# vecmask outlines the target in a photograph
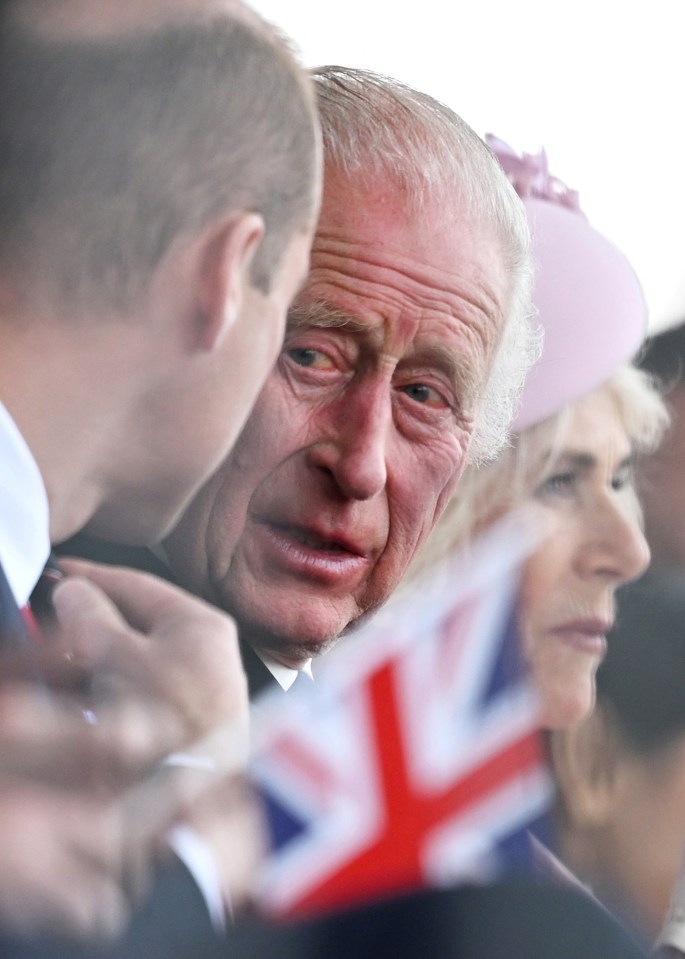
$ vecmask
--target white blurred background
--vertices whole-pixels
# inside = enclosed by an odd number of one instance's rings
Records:
[[[446,102],[480,133],[494,132],[518,150],[533,153],[543,146],[547,149],[551,172],[579,191],[582,208],[592,223],[626,253],[640,276],[650,308],[652,330],[685,319],[685,108],[682,101],[685,90],[685,0],[574,0],[573,4],[550,0],[350,0],[251,0],[253,6],[293,37],[307,66],[329,63],[366,67],[398,77]]]

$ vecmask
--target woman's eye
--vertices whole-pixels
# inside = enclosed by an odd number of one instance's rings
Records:
[[[542,482],[536,491],[537,495],[562,495],[571,493],[575,487],[577,477],[575,473],[569,471],[555,474],[549,477]]]
[[[625,489],[633,486],[633,471],[632,466],[622,469],[613,476],[611,482],[611,486],[613,490],[619,492]]]
[[[413,400],[418,403],[434,407],[446,407],[447,403],[443,396],[435,389],[425,384],[417,383],[412,383],[401,387],[402,391]]]
[[[286,350],[288,356],[298,365],[306,368],[317,369],[331,369],[333,365],[329,357],[325,354],[318,350],[310,348],[296,347],[292,347]]]

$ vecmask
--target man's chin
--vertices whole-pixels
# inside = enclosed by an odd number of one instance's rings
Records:
[[[336,644],[344,628],[315,628],[313,623],[304,621],[295,628],[291,628],[286,631],[282,628],[282,624],[277,625],[273,622],[259,623],[238,620],[238,629],[242,640],[247,642],[255,649],[283,664],[295,668],[299,668],[310,660],[326,653]]]
[[[281,662],[294,668],[300,668],[310,660],[318,658],[326,653],[335,646],[339,637],[332,637],[300,640],[299,642],[289,637],[276,637],[271,639],[268,647],[262,647],[266,653]]]

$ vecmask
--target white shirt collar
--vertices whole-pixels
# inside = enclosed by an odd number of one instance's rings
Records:
[[[293,684],[297,678],[299,672],[303,672],[312,679],[311,659],[306,662],[300,670],[288,667],[259,651],[258,654],[264,664],[274,677],[283,690],[288,690]]]
[[[24,606],[40,575],[50,552],[48,499],[44,484],[37,465],[24,439],[4,406],[0,402],[0,561],[18,605]]]

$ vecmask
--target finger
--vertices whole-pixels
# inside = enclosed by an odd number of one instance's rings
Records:
[[[0,692],[0,776],[3,783],[15,780],[49,783],[67,789],[73,788],[100,792],[111,791],[114,785],[112,771],[121,765],[121,744],[111,731],[94,728],[85,721],[82,709],[72,698],[48,689],[16,683],[4,686]]]
[[[122,567],[108,566],[70,559],[62,562],[65,571],[86,578],[98,586],[133,627],[145,633],[163,629],[170,623],[181,624],[191,620],[196,626],[199,622],[218,623],[225,617],[211,606],[171,584],[166,582],[151,574]]]
[[[65,789],[83,790],[100,795],[112,795],[125,789],[149,774],[164,757],[187,743],[189,736],[187,723],[179,711],[163,701],[146,702],[138,697],[119,697],[115,703],[100,704],[94,724],[87,722],[80,702],[54,691],[18,684],[4,686],[0,692],[0,782],[25,780],[46,783]]]
[[[112,668],[100,671],[104,676],[95,680],[96,689],[105,699],[116,700],[117,696],[138,697],[143,703],[156,704],[179,717],[182,725],[174,727],[179,734],[178,741],[170,748],[179,748],[217,724],[242,714],[247,708],[247,686],[239,652],[235,625],[231,619],[203,602],[152,576],[127,569],[69,561],[68,571],[92,577],[92,584],[103,591],[137,631],[118,637],[111,647],[108,663]]]
[[[101,660],[115,638],[128,633],[127,624],[109,597],[92,582],[80,576],[69,576],[59,583],[54,590],[53,601],[57,626],[51,641],[70,654],[72,658],[94,663]]]
[[[152,660],[152,651],[145,636],[130,626],[107,594],[95,583],[79,575],[70,575],[55,588],[53,599],[57,629],[49,644],[70,661],[75,673],[90,681],[86,691],[91,702],[84,704],[99,708],[101,702],[116,703],[119,699],[136,695],[144,700],[160,694],[159,669]]]
[[[234,716],[245,708],[247,703],[247,687],[239,651],[235,624],[227,615],[151,575],[118,567],[104,567],[93,564],[69,561],[68,570],[91,576],[94,583],[105,592],[130,624],[155,642],[156,648],[146,646],[150,660],[147,671],[133,659],[128,667],[122,655],[117,663],[119,671],[136,684],[141,693],[146,688],[150,697],[158,697],[176,705],[188,719],[188,734],[191,738],[200,735],[214,724]]]

